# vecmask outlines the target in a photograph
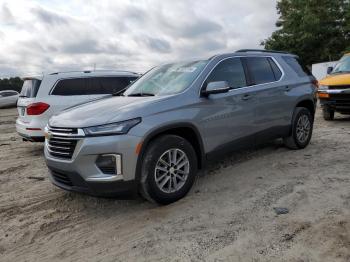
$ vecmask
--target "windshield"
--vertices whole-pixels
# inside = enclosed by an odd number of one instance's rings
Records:
[[[208,61],[209,60],[200,60],[202,61],[197,61],[178,63],[164,65],[153,69],[147,73],[138,80],[125,91],[124,96],[144,96],[163,95],[167,95],[176,94],[181,92],[190,86],[190,85],[204,68]]]
[[[339,73],[349,73],[350,71],[350,56],[344,56],[335,67],[332,72],[332,74]]]
[[[28,79],[23,82],[23,84],[22,89],[20,94],[20,98],[21,97],[31,98],[36,97],[37,94],[41,83],[41,80],[35,79]]]

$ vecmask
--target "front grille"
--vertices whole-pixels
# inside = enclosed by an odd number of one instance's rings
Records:
[[[350,89],[350,85],[335,85],[333,86],[329,86],[329,89],[333,90]]]
[[[67,175],[54,171],[51,171],[52,176],[55,181],[62,184],[69,186],[73,186],[73,185],[70,179]]]
[[[75,150],[75,148],[79,139],[79,138],[75,136],[78,134],[78,129],[74,128],[65,128],[49,127],[47,131],[51,134],[50,135],[47,141],[47,148],[50,155],[54,157],[66,159],[71,159]]]

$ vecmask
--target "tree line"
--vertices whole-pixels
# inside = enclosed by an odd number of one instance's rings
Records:
[[[0,91],[7,90],[14,90],[18,92],[20,92],[23,84],[23,80],[19,77],[12,77],[10,78],[6,78],[0,79]]]
[[[297,54],[308,66],[314,63],[338,60],[345,52],[350,52],[350,0],[279,0],[277,3],[277,11],[279,15],[279,19],[276,23],[278,30],[273,33],[270,37],[261,43],[266,49],[285,51]]]

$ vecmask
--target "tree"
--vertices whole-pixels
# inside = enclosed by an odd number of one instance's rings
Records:
[[[267,49],[287,51],[299,55],[302,60],[308,65],[319,62],[338,60],[346,50],[350,50],[350,0],[279,0],[277,4],[277,11],[280,16],[275,25],[279,28],[269,38],[261,43]]]
[[[14,90],[20,92],[23,84],[23,80],[21,78],[17,77],[12,77],[14,78],[8,78],[0,79],[0,91],[5,90]]]

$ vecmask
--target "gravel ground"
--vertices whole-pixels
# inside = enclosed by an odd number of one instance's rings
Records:
[[[141,199],[125,200],[96,198],[60,190],[49,182],[43,156],[43,144],[23,143],[15,132],[14,124],[17,114],[15,109],[1,109],[0,117],[0,261],[194,261],[350,261],[350,164],[349,160],[350,138],[350,117],[338,116],[334,122],[326,122],[318,115],[316,120],[313,138],[309,147],[300,151],[287,150],[277,141],[254,150],[235,153],[228,156],[221,161],[213,163],[201,174],[189,195],[176,203],[166,206],[157,206]],[[288,208],[289,213],[277,215],[275,208]]]

